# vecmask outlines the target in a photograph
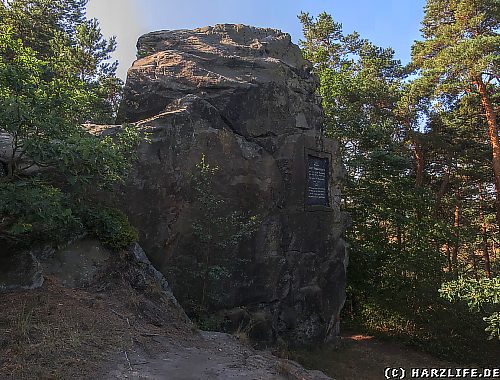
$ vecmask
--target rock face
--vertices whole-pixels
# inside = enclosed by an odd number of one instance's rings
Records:
[[[48,247],[34,251],[34,255],[39,259],[43,269],[43,275],[55,278],[63,285],[69,287],[83,287],[94,281],[96,275],[103,266],[110,260],[113,255],[109,250],[105,248],[97,240],[81,239],[70,243],[61,249],[55,249]]]
[[[42,273],[42,268],[39,261],[37,259],[31,252],[25,252],[14,255],[0,255],[0,292],[24,289],[35,289],[41,287],[43,284],[44,279]]]
[[[273,29],[263,29],[239,25],[217,25],[193,30],[163,31],[143,35],[138,42],[138,59],[129,70],[123,103],[119,114],[120,121],[133,123],[148,134],[149,141],[140,144],[138,161],[127,184],[116,193],[116,198],[140,233],[140,244],[160,271],[168,273],[175,295],[182,293],[184,274],[170,271],[181,260],[189,256],[193,219],[197,206],[192,201],[192,174],[204,154],[208,163],[220,169],[213,175],[217,193],[226,200],[225,207],[259,215],[259,229],[232,253],[236,259],[244,258],[243,274],[233,274],[225,287],[220,308],[227,310],[228,320],[238,310],[261,323],[261,339],[269,340],[281,337],[297,343],[309,343],[326,340],[338,334],[339,314],[345,299],[347,252],[343,237],[348,218],[341,212],[339,184],[343,173],[336,141],[323,137],[320,101],[315,94],[318,83],[296,45],[292,44],[289,35]]]

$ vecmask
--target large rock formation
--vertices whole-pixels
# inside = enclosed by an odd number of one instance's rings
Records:
[[[273,29],[263,29],[239,25],[218,25],[194,30],[163,31],[146,34],[138,40],[138,59],[129,70],[120,116],[121,122],[130,122],[148,133],[149,142],[140,144],[139,159],[128,182],[116,196],[140,233],[140,243],[158,268],[168,275],[175,294],[182,294],[186,276],[170,270],[181,260],[191,255],[192,225],[198,206],[193,201],[192,174],[203,153],[209,164],[219,168],[214,177],[216,192],[226,200],[225,207],[260,215],[258,231],[233,251],[234,259],[244,262],[239,274],[233,273],[225,286],[220,307],[230,311],[228,317],[247,314],[260,322],[261,338],[270,339],[280,336],[298,343],[309,343],[334,337],[338,332],[339,314],[345,298],[347,255],[343,236],[347,219],[340,209],[339,183],[343,174],[336,141],[324,137],[322,133],[322,111],[315,91],[318,84],[309,63],[302,58],[299,48],[291,42],[289,35]]]

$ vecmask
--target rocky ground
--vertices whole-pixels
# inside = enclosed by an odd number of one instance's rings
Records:
[[[100,292],[95,289],[71,289],[61,285],[56,279],[47,279],[41,289],[27,291],[18,291],[0,295],[0,379],[174,379],[178,380],[233,379],[325,379],[329,378],[319,372],[305,370],[294,362],[274,357],[268,352],[255,350],[229,335],[211,332],[199,332],[171,309],[156,309],[148,302],[149,294],[142,295],[131,287],[125,286]],[[383,379],[383,370],[386,366],[451,368],[455,366],[395,343],[382,342],[370,336],[349,334],[343,337],[340,348],[299,352],[296,357],[309,367],[319,369],[338,380]]]
[[[237,337],[217,332],[201,332],[191,323],[169,290],[166,281],[151,265],[138,245],[126,252],[116,253],[109,252],[94,241],[78,241],[58,252],[33,254],[41,260],[35,267],[43,272],[33,274],[32,281],[38,286],[41,273],[44,279],[43,286],[30,290],[13,290],[0,292],[0,379],[153,379],[194,380],[219,379],[266,380],[271,379],[306,380],[334,378],[338,380],[383,379],[384,367],[419,367],[452,368],[458,365],[441,361],[398,344],[381,341],[370,336],[353,334],[344,335],[338,348],[330,347],[291,352],[281,350],[280,356],[294,359],[315,370],[306,370],[295,362],[274,356],[268,351],[259,351],[252,348],[244,336]]]
[[[278,358],[265,351],[257,351],[228,334],[201,332],[189,321],[171,293],[165,290],[164,280],[149,264],[139,250],[117,254],[99,267],[85,272],[92,277],[85,277],[85,284],[72,278],[70,266],[76,268],[74,273],[80,275],[83,265],[76,265],[80,249],[105,256],[105,252],[90,241],[73,247],[64,257],[72,257],[57,269],[53,256],[49,265],[41,260],[45,271],[43,287],[32,290],[16,290],[0,293],[0,379],[222,379],[329,379],[324,374],[314,371],[307,371],[294,362]]]
[[[254,380],[303,379],[329,379],[329,377],[318,371],[307,371],[294,362],[278,358],[265,351],[257,351],[241,343],[234,337],[228,334],[213,332],[200,332],[197,339],[186,345],[165,336],[153,336],[152,340],[158,345],[159,350],[153,354],[137,347],[125,357],[118,356],[115,364],[106,369],[98,378],[107,379],[167,379],[190,380],[228,379]]]
[[[213,332],[201,332],[189,321],[171,293],[165,290],[166,285],[137,249],[110,257],[106,265],[101,261],[108,254],[94,242],[83,241],[63,250],[65,260],[59,265],[55,259],[42,260],[45,280],[42,287],[32,290],[19,290],[0,293],[0,379],[201,379],[328,379],[323,373],[304,369],[293,361],[277,358],[267,351],[258,351],[231,335]],[[321,370],[336,380],[383,379],[384,367],[429,367],[452,368],[458,365],[439,360],[399,344],[382,341],[366,335],[348,334],[343,337],[338,348],[321,348],[297,352],[281,352],[286,356],[298,360],[307,367]],[[84,284],[71,275],[83,273],[92,277],[84,276]],[[89,250],[95,259],[89,262]],[[84,261],[78,255],[84,251]]]

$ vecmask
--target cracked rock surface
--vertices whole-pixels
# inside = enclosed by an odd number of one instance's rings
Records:
[[[280,339],[297,344],[327,341],[338,336],[339,316],[345,297],[347,254],[343,236],[349,218],[340,210],[340,181],[344,173],[336,141],[324,137],[322,110],[316,92],[318,81],[311,73],[311,65],[302,58],[299,48],[291,42],[290,36],[277,30],[238,25],[217,25],[193,30],[161,31],[143,35],[137,43],[139,59],[129,69],[124,98],[119,115],[120,122],[129,122],[148,134],[149,142],[141,143],[138,152],[139,158],[127,183],[116,191],[114,200],[127,214],[140,233],[140,243],[155,266],[166,275],[181,305],[185,305],[187,300],[182,298],[183,274],[169,271],[175,264],[189,256],[193,217],[197,210],[191,201],[193,196],[191,174],[204,153],[208,163],[219,168],[214,177],[216,190],[231,208],[260,215],[259,230],[232,253],[235,258],[245,260],[243,274],[233,273],[229,283],[224,285],[219,307],[221,315],[237,327],[245,320],[260,320],[258,338],[266,343]],[[311,207],[306,205],[308,157],[316,154],[327,158],[328,207]],[[117,127],[94,126],[95,133],[113,133]]]

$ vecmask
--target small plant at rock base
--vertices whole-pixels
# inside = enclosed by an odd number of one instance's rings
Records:
[[[200,330],[209,331],[218,331],[222,330],[224,322],[224,318],[222,316],[215,314],[206,314],[204,315],[199,315],[195,321],[195,322],[198,326]]]
[[[192,202],[194,213],[192,223],[192,239],[190,243],[191,255],[178,258],[175,270],[178,278],[182,277],[182,288],[177,290],[180,298],[184,298],[185,306],[195,319],[207,320],[211,310],[217,309],[223,302],[229,282],[242,268],[247,261],[236,252],[240,243],[251,237],[258,227],[259,221],[258,217],[239,210],[231,209],[231,205],[215,190],[214,178],[220,168],[208,164],[203,154],[192,175],[192,181],[193,197]]]

